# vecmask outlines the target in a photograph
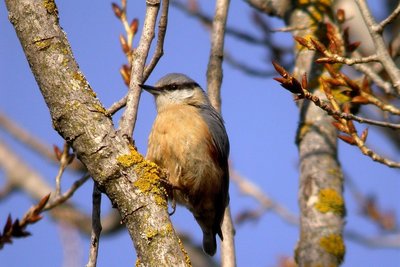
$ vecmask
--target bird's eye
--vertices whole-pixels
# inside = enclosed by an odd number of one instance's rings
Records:
[[[173,90],[175,90],[179,87],[175,84],[171,84],[170,88]]]

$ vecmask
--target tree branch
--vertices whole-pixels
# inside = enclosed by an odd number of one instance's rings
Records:
[[[21,190],[36,201],[38,201],[45,195],[53,191],[52,187],[44,181],[45,179],[36,171],[25,164],[24,160],[19,157],[4,143],[0,140],[0,168],[5,172],[8,185],[15,189]],[[65,202],[76,190],[79,184],[85,180],[84,176],[73,184],[70,189],[66,191],[63,195],[58,198],[51,198],[45,209],[53,208],[53,203],[57,205],[57,208],[51,209],[50,212],[51,216],[56,220],[63,222],[77,228],[82,232],[86,234],[90,234],[90,218],[85,214],[76,209],[72,204],[59,205]],[[120,223],[120,217],[112,211],[110,214],[103,218],[104,233],[107,234],[114,232],[121,228]]]
[[[355,0],[360,9],[362,15],[375,45],[376,53],[381,63],[388,74],[396,91],[399,96],[400,94],[400,71],[397,67],[390,55],[387,49],[384,41],[382,35],[382,30],[381,25],[377,24],[375,20],[369,10],[365,0]]]
[[[218,112],[221,112],[221,98],[220,94],[222,79],[222,67],[224,44],[224,40],[226,23],[230,0],[218,0],[216,3],[214,19],[212,25],[211,48],[207,72],[207,89],[210,100],[211,103]],[[222,225],[222,232],[224,239],[221,243],[221,256],[222,266],[227,267],[236,266],[235,248],[234,241],[234,232],[235,232],[231,216],[229,205],[225,209]]]
[[[100,238],[100,234],[102,230],[101,221],[100,222],[101,200],[101,193],[98,188],[96,184],[94,182],[93,186],[92,201],[93,208],[92,206],[92,226],[90,246],[89,257],[89,261],[86,267],[96,267],[97,263],[98,253]]]
[[[300,114],[300,121],[297,133],[297,143],[299,151],[300,167],[299,187],[300,223],[300,235],[295,252],[295,258],[298,265],[303,266],[314,265],[331,266],[338,266],[344,260],[345,248],[342,234],[344,223],[345,207],[343,197],[343,184],[342,171],[337,158],[337,132],[332,123],[332,118],[319,108],[305,101],[298,103]],[[316,2],[310,5],[298,3],[294,9],[290,11],[286,23],[290,28],[299,25],[309,25],[303,30],[294,30],[293,36],[311,37],[321,41],[325,36],[326,24],[320,21],[328,21],[332,16],[331,10],[321,2]],[[319,77],[323,75],[323,66],[315,63],[316,51],[311,51],[295,45],[295,60],[294,77],[301,78],[305,72],[310,74],[309,83],[313,85],[310,91],[323,98],[323,94],[319,89]],[[336,247],[334,252],[325,249],[327,243]],[[335,24],[330,21],[333,30],[337,29]],[[333,200],[335,204],[328,201]]]
[[[146,14],[141,36],[138,47],[134,50],[133,57],[132,67],[129,86],[126,103],[126,108],[124,111],[119,124],[119,128],[122,135],[128,138],[132,137],[134,127],[136,122],[138,105],[139,105],[141,90],[140,84],[143,84],[143,74],[145,69],[145,65],[151,45],[153,39],[155,34],[155,27],[160,4],[160,0],[146,0]]]
[[[54,151],[47,145],[43,141],[36,137],[25,129],[20,126],[15,122],[10,119],[4,114],[0,111],[0,127],[7,131],[10,135],[20,142],[24,144],[35,152],[36,152],[43,157],[49,160],[53,163],[57,163],[59,162],[55,155]],[[70,164],[69,163],[68,168],[77,171],[84,171],[84,167],[79,161],[75,160]]]
[[[161,178],[162,172],[153,164],[146,161],[127,141],[123,136],[115,131],[111,118],[93,92],[90,86],[79,69],[65,35],[58,23],[58,14],[56,4],[49,0],[45,6],[41,1],[29,0],[6,0],[10,20],[13,24],[45,101],[50,111],[54,127],[71,146],[99,187],[110,199],[114,206],[118,209],[134,243],[139,261],[138,266],[150,265],[156,261],[158,265],[171,266],[188,266],[188,260],[179,244],[178,239],[171,224],[167,210],[167,199]],[[129,117],[124,124],[123,134],[130,133],[132,109],[130,106]],[[131,80],[137,89],[143,73],[139,71],[140,77]],[[134,97],[131,95],[127,102],[131,105]],[[143,69],[139,66],[134,68]]]

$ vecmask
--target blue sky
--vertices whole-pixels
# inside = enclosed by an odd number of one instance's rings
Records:
[[[222,89],[222,110],[231,144],[231,159],[234,169],[255,183],[272,198],[297,215],[298,162],[297,151],[294,141],[298,120],[298,112],[291,95],[270,78],[251,78],[224,63],[224,79]],[[67,34],[75,56],[84,74],[106,108],[125,95],[126,89],[119,75],[119,67],[125,60],[118,41],[118,34],[124,32],[122,26],[112,13],[110,1],[97,1],[58,1],[61,24]],[[49,114],[19,44],[12,26],[8,21],[4,2],[0,2],[0,110],[50,145],[55,144],[62,146],[63,141],[52,128]],[[165,54],[147,82],[152,84],[165,74],[171,72],[183,72],[205,87],[209,45],[209,32],[194,19],[171,7],[165,46]],[[66,253],[81,266],[86,263],[89,239],[53,222],[46,214],[44,220],[28,228],[33,236],[26,239],[16,240],[13,245],[6,246],[0,253],[0,262],[9,267],[30,266],[59,266],[66,260],[62,248],[62,240],[72,240],[74,246]],[[298,238],[298,229],[286,223],[274,213],[267,213],[257,221],[237,226],[236,239],[238,266],[276,266],[280,256],[291,256]],[[399,201],[400,189],[399,171],[374,163],[356,149],[340,142],[340,158],[343,168],[362,192],[377,194],[381,207],[396,210],[398,222],[400,207]],[[350,241],[346,241],[347,251],[344,266],[400,266],[400,250],[386,249],[372,249]],[[97,266],[133,266],[135,255],[128,234],[124,229],[116,235],[103,238],[100,245],[100,256]],[[148,135],[155,116],[155,109],[152,97],[144,92],[141,99],[138,120],[134,134],[136,143],[140,151],[145,155]],[[5,139],[18,154],[45,177],[52,185],[58,168],[48,164],[0,130],[0,138]],[[249,46],[228,37],[225,44],[227,50],[237,58],[259,67],[267,66],[267,57],[262,49]],[[345,194],[348,211],[346,228],[358,231],[371,237],[381,233],[376,226],[362,218],[348,189]],[[0,228],[10,212],[15,217],[20,217],[32,204],[32,200],[20,193],[15,193],[10,197],[0,202]],[[232,1],[228,24],[257,35],[250,19],[251,11],[243,1]],[[200,243],[201,232],[191,215],[183,207],[179,207],[172,219],[177,229],[187,233]],[[231,184],[230,190],[232,211],[234,216],[245,209],[258,207],[256,201],[240,194],[235,184]],[[91,194],[91,183],[87,183],[74,197],[74,203],[84,211],[90,212]],[[378,150],[400,161],[400,155],[372,130],[370,134],[370,141]],[[144,1],[130,1],[128,15],[143,21]],[[282,33],[276,36],[286,47],[291,45],[291,35]],[[203,1],[203,10],[212,15],[214,7],[211,1]],[[64,190],[77,177],[68,173],[64,178]],[[103,198],[104,211],[110,209],[109,200]],[[0,185],[4,182],[4,174],[0,171]]]

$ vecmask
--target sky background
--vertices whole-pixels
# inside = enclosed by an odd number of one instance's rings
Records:
[[[298,119],[298,112],[291,95],[269,77],[258,78],[250,77],[224,63],[224,78],[222,88],[222,111],[231,144],[231,161],[235,170],[255,183],[273,199],[297,215],[298,165],[297,147],[294,142]],[[82,71],[106,108],[125,95],[126,90],[119,73],[119,68],[125,61],[117,36],[123,32],[122,24],[114,17],[109,1],[70,1],[57,1],[61,25],[66,32],[76,59]],[[0,110],[26,129],[49,144],[63,145],[63,140],[52,128],[48,110],[39,91],[12,26],[8,20],[4,1],[0,1]],[[32,234],[30,238],[15,240],[13,245],[6,245],[0,253],[0,265],[12,267],[31,266],[83,266],[87,261],[89,238],[54,222],[47,214],[41,222],[27,228]],[[171,6],[168,27],[164,48],[165,53],[147,82],[152,85],[162,76],[171,72],[182,72],[191,77],[205,88],[207,67],[210,44],[210,32],[195,19]],[[281,256],[292,256],[298,237],[298,228],[288,224],[274,213],[266,213],[258,220],[236,226],[236,246],[238,266],[276,266]],[[389,210],[395,210],[399,221],[400,172],[373,162],[354,148],[340,142],[339,155],[346,177],[350,177],[363,194],[377,194],[380,207]],[[136,259],[128,232],[124,229],[117,234],[101,238],[98,266],[132,266]],[[400,250],[370,248],[346,239],[347,251],[344,266],[400,266]],[[156,114],[152,97],[144,92],[141,99],[134,137],[140,153],[146,154],[147,138]],[[243,43],[228,36],[225,43],[226,50],[236,58],[259,68],[266,68],[270,65],[264,49]],[[50,164],[0,130],[0,139],[6,141],[20,156],[45,177],[48,183],[53,184],[58,167]],[[377,226],[362,217],[352,195],[346,190],[345,195],[348,214],[346,218],[346,228],[372,237],[381,233]],[[21,217],[34,202],[23,194],[17,192],[0,202],[0,230],[10,212],[14,218]],[[228,25],[259,36],[251,21],[252,10],[242,1],[231,1]],[[179,206],[172,219],[177,229],[188,234],[200,243],[201,231],[190,213]],[[242,195],[235,184],[231,183],[230,191],[232,212],[234,217],[244,210],[258,207],[258,203],[251,198]],[[400,155],[371,128],[369,139],[378,152],[382,152],[396,160],[400,160]],[[88,213],[91,209],[91,182],[87,182],[74,196],[73,201],[79,208]],[[139,19],[141,29],[145,8],[144,1],[132,1],[128,2],[128,17]],[[292,43],[290,34],[278,33],[273,36],[284,46],[290,47]],[[63,179],[63,189],[67,189],[77,176],[68,172]],[[203,1],[201,6],[206,13],[213,14],[214,1]],[[103,214],[107,214],[111,203],[103,196]],[[378,17],[382,17],[384,11],[378,5],[373,9]],[[71,250],[63,251],[63,242],[72,242]],[[0,184],[4,183],[4,173],[0,171]],[[277,20],[273,20],[277,28],[283,25]]]

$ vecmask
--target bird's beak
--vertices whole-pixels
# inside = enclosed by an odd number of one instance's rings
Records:
[[[141,84],[140,87],[150,93],[154,95],[157,95],[161,93],[161,90],[158,88],[153,86]]]

